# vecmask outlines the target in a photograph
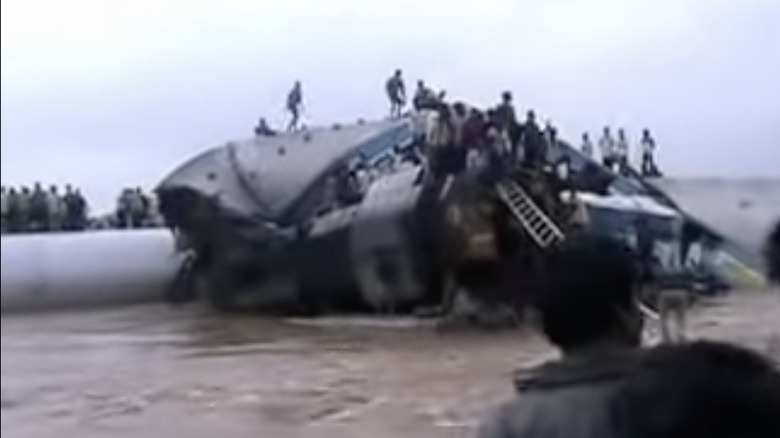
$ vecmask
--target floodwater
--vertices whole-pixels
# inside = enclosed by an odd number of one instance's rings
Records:
[[[7,438],[58,437],[259,437],[469,437],[487,409],[512,396],[511,372],[555,357],[555,352],[532,331],[481,332],[473,330],[444,331],[399,320],[368,324],[352,319],[350,324],[271,320],[254,317],[218,317],[196,308],[174,309],[163,306],[141,306],[117,310],[2,317],[2,435]],[[739,342],[780,358],[780,299],[777,294],[743,293],[696,308],[689,322],[693,335]]]

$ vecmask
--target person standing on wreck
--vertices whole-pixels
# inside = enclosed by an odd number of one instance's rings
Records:
[[[603,135],[599,141],[599,145],[601,153],[602,160],[604,167],[610,170],[614,170],[615,158],[615,141],[612,135],[609,127],[604,127],[603,131]]]
[[[582,154],[588,158],[592,160],[594,152],[594,148],[592,143],[587,132],[582,134],[582,141],[581,150]]]
[[[525,167],[530,169],[539,170],[543,167],[544,161],[546,155],[545,140],[544,136],[536,121],[536,117],[534,111],[530,110],[527,113],[527,118],[522,130],[522,135],[521,139],[524,150],[524,163]]]
[[[386,86],[386,91],[391,104],[390,117],[394,119],[401,117],[401,112],[406,101],[405,85],[402,76],[402,72],[399,68],[387,81]]]
[[[588,236],[577,236],[552,251],[545,261],[544,286],[538,298],[543,330],[548,340],[562,350],[563,358],[543,365],[518,377],[515,385],[518,393],[516,399],[501,407],[481,427],[478,433],[479,438],[544,437],[600,438],[613,436],[609,403],[624,381],[630,377],[643,352],[640,348],[642,321],[636,294],[637,286],[632,253],[628,247],[611,239]]]
[[[287,129],[289,131],[294,131],[298,129],[298,125],[301,113],[303,109],[303,99],[301,83],[296,81],[293,88],[289,93],[287,99],[287,109],[291,114],[291,120]]]
[[[618,136],[614,151],[614,158],[617,164],[618,168],[618,172],[621,174],[625,174],[629,167],[628,156],[629,158],[629,146],[627,137],[623,128],[618,130]]]
[[[641,171],[643,176],[648,177],[652,177],[659,176],[659,172],[655,162],[654,155],[656,147],[656,144],[648,129],[644,129],[642,135],[641,141],[642,153]]]

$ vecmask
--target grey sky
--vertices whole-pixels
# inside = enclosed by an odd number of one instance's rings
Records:
[[[607,0],[405,1],[399,0],[311,1],[37,0],[2,0],[2,109],[2,183],[69,182],[82,186],[100,211],[111,207],[118,189],[126,185],[152,187],[171,169],[199,151],[225,140],[247,136],[259,115],[281,124],[284,96],[295,79],[303,81],[308,120],[313,124],[381,117],[387,112],[383,83],[392,70],[403,67],[409,88],[419,77],[453,97],[483,104],[493,103],[502,89],[512,89],[521,110],[533,107],[557,122],[566,138],[576,142],[584,129],[596,135],[605,124],[626,127],[633,139],[645,125],[653,130],[661,147],[660,160],[668,173],[680,175],[780,176],[780,6],[778,0]]]

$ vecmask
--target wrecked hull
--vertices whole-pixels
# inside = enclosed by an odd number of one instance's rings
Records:
[[[306,313],[332,311],[404,311],[429,300],[428,269],[425,260],[430,249],[423,246],[425,231],[418,224],[436,222],[422,220],[422,216],[436,213],[423,207],[424,168],[413,162],[393,163],[402,151],[409,148],[414,140],[410,122],[401,120],[315,130],[228,144],[205,153],[176,170],[158,187],[161,209],[169,225],[194,254],[187,287],[222,309],[258,309],[288,313]],[[334,187],[334,178],[344,176],[343,169],[356,163],[373,178],[345,202]]]
[[[411,118],[311,130],[231,143],[212,149],[175,170],[159,187],[160,209],[182,245],[191,255],[182,289],[185,299],[205,297],[217,308],[228,310],[251,309],[288,313],[312,313],[354,311],[407,312],[430,306],[443,308],[452,305],[453,295],[462,290],[481,295],[480,299],[522,307],[530,304],[539,284],[537,272],[545,252],[528,238],[532,234],[504,200],[497,199],[494,188],[464,174],[443,178],[430,175],[419,155],[425,138]],[[547,185],[549,190],[592,194],[587,208],[596,220],[583,232],[609,235],[630,243],[636,233],[636,219],[642,215],[663,225],[657,235],[668,272],[663,274],[676,281],[680,273],[686,282],[722,283],[722,276],[711,273],[692,281],[679,261],[675,262],[682,224],[696,221],[636,173],[615,174],[564,143],[558,145],[568,163],[572,177],[553,182],[555,170],[543,174],[515,168],[503,177],[528,186],[533,198],[534,186]],[[744,262],[734,243],[709,226],[705,234],[719,237],[721,244],[709,252],[726,254]],[[562,223],[568,220],[555,201],[542,210]],[[713,264],[705,270],[728,270]],[[743,285],[733,276],[728,285]]]

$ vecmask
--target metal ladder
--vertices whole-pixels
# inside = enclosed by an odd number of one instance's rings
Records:
[[[565,237],[563,233],[559,228],[536,204],[525,192],[518,184],[513,181],[502,181],[497,184],[496,189],[501,199],[510,209],[517,219],[540,248],[544,249],[558,242],[562,241]]]

